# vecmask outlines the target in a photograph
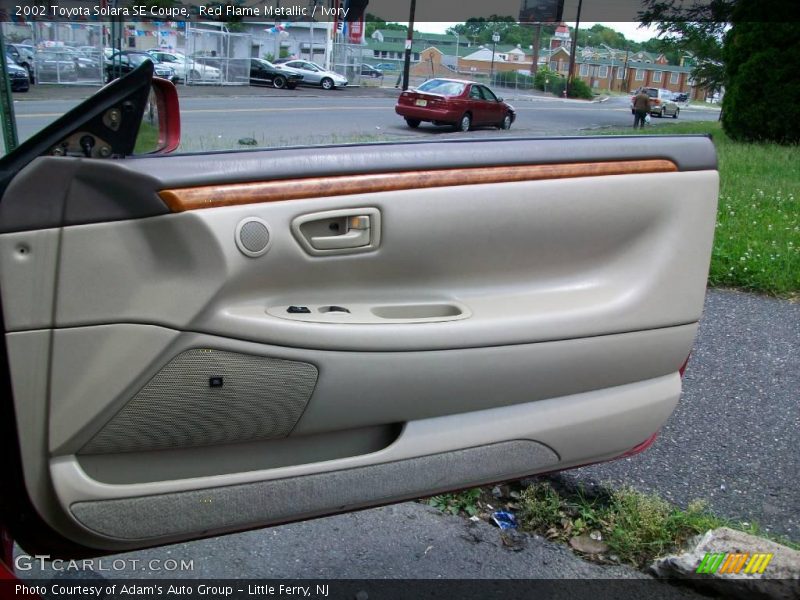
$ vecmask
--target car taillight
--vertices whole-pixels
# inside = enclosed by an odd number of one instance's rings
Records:
[[[690,354],[686,359],[683,364],[679,369],[679,373],[681,377],[683,377],[687,368],[690,357]]]
[[[633,456],[642,452],[650,447],[654,443],[658,436],[659,431],[657,431],[644,441],[637,445],[618,457],[619,458],[625,458]]]

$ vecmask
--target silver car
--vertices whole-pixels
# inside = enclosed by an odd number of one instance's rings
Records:
[[[297,71],[303,76],[302,84],[318,85],[327,91],[338,87],[342,87],[346,86],[348,82],[347,78],[335,72],[326,70],[315,63],[303,60],[290,60],[282,63],[282,65]]]
[[[673,93],[669,89],[650,87],[644,87],[636,90],[631,98],[631,112],[634,113],[634,104],[635,98],[643,88],[650,98],[650,114],[654,116],[663,118],[668,116],[677,119],[680,113],[680,109],[673,99]]]

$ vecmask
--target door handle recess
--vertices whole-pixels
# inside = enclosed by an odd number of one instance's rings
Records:
[[[290,225],[294,236],[307,253],[316,256],[332,254],[346,254],[373,251],[380,245],[381,223],[380,211],[373,207],[345,209],[308,214],[296,217]]]
[[[370,240],[371,228],[369,215],[358,215],[347,218],[347,231],[341,234],[328,236],[317,236],[311,237],[311,245],[318,250],[328,250],[352,248],[356,248],[368,245]]]

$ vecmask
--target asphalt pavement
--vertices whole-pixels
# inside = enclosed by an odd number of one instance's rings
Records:
[[[498,529],[484,522],[473,523],[459,517],[443,514],[429,506],[417,503],[396,505],[235,535],[104,557],[102,563],[96,561],[93,567],[79,571],[66,568],[18,571],[21,579],[154,579],[168,577],[178,579],[457,579],[544,579],[575,580],[598,579],[645,580],[652,578],[630,567],[592,564],[576,556],[564,545],[548,541],[538,536],[521,536],[518,542],[504,543]],[[664,585],[663,598],[702,598],[691,591]],[[171,559],[185,567],[164,573]],[[21,564],[30,564],[26,558]]]
[[[736,291],[709,290],[704,315],[685,376],[683,393],[678,407],[651,448],[634,457],[566,472],[566,479],[588,484],[606,481],[615,484],[628,484],[642,491],[654,492],[684,507],[692,500],[705,500],[710,511],[722,517],[758,524],[766,531],[800,542],[800,304]]]

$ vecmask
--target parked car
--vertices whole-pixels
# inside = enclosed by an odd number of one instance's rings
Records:
[[[680,109],[672,98],[673,94],[670,90],[662,88],[646,87],[635,90],[630,100],[631,114],[635,112],[633,108],[635,98],[643,88],[650,98],[650,114],[654,116],[661,117],[671,116],[673,118],[677,119],[680,113]]]
[[[75,63],[76,71],[78,77],[101,77],[104,65],[99,56],[95,57],[89,56],[77,49],[65,46],[54,49],[54,51],[58,52],[65,56],[70,58]]]
[[[93,46],[81,46],[76,49],[80,54],[92,58],[98,58],[102,55],[102,51],[99,47]]]
[[[396,113],[404,117],[409,127],[416,128],[424,121],[439,125],[452,125],[458,130],[466,132],[472,127],[478,125],[493,125],[503,129],[508,129],[516,118],[515,108],[496,95],[485,85],[467,80],[437,78],[429,80],[415,89],[402,92],[395,107]]]
[[[156,50],[149,50],[147,53],[153,57],[159,62],[169,66],[175,71],[178,81],[190,83],[197,82],[213,83],[221,81],[221,72],[219,68],[207,64],[203,64],[179,52],[174,51]]]
[[[326,90],[331,90],[338,87],[343,87],[347,85],[348,81],[346,77],[332,71],[329,71],[317,64],[309,61],[296,59],[282,59],[274,63],[277,65],[284,65],[296,71],[303,76],[302,84],[306,85],[317,85]]]
[[[673,96],[672,100],[675,102],[688,102],[689,98],[689,94],[684,92],[682,93],[675,93]]]
[[[7,53],[6,58],[6,67],[12,91],[27,92],[30,88],[30,81],[28,71],[24,68],[17,64],[11,56]]]
[[[294,89],[303,79],[302,75],[290,68],[282,68],[275,65],[264,59],[250,58],[250,85],[271,85],[279,89],[285,88],[290,89]]]
[[[14,60],[18,65],[26,69],[31,83],[35,83],[35,50],[31,45],[10,43],[11,44],[6,44],[6,51]]]
[[[73,82],[77,81],[77,69],[70,55],[53,49],[46,50],[37,52],[36,57],[37,70],[39,81],[45,82]]]
[[[144,61],[149,60],[154,62],[154,72],[156,76],[175,82],[177,81],[176,73],[172,66],[160,63],[149,54],[145,52],[127,51],[115,52],[107,61],[105,67],[106,81],[109,82],[130,72],[141,65]]]
[[[383,71],[363,62],[361,69],[361,76],[364,77],[380,78],[384,76]]]

